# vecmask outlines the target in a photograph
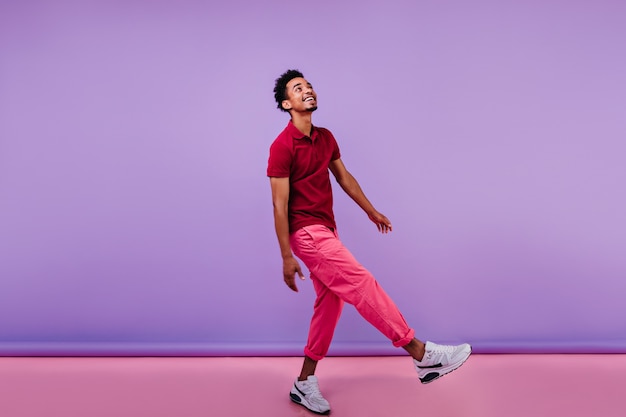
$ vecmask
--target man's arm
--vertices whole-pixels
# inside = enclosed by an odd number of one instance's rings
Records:
[[[374,222],[381,233],[386,233],[392,230],[392,225],[388,218],[376,210],[372,204],[365,195],[357,181],[347,170],[340,158],[330,162],[329,167],[341,188],[364,210],[372,222]]]
[[[295,275],[297,272],[301,279],[305,279],[299,264],[292,253],[289,241],[288,207],[289,193],[289,178],[284,178],[270,177],[270,182],[272,193],[273,208],[276,233],[278,240],[283,261],[283,275],[286,285],[291,289],[296,292],[298,291],[295,280]]]

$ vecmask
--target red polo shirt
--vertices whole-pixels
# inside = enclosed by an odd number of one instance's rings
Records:
[[[302,227],[314,224],[321,224],[332,228],[336,228],[332,206],[333,199],[328,167],[330,162],[340,158],[340,151],[337,143],[331,132],[325,128],[313,127],[311,137],[302,134],[290,121],[286,127],[278,136],[271,145],[267,171],[267,177],[288,177],[290,185],[288,211],[290,234]]]

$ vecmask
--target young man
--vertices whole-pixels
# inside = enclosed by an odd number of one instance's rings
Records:
[[[286,284],[293,291],[298,292],[295,275],[305,279],[295,255],[307,266],[317,295],[301,372],[290,392],[291,400],[318,414],[329,414],[330,405],[320,392],[315,372],[317,362],[327,354],[344,302],[354,305],[362,316],[392,341],[394,346],[404,348],[412,357],[415,368],[422,383],[428,383],[458,368],[467,360],[471,352],[471,345],[447,346],[418,340],[394,303],[373,277],[351,254],[339,240],[332,207],[333,201],[329,170],[341,187],[365,212],[381,233],[392,232],[392,225],[388,218],[376,210],[366,197],[355,178],[348,172],[341,159],[338,145],[330,130],[312,125],[312,114],[317,108],[317,96],[312,86],[298,70],[288,70],[276,80],[274,92],[278,108],[290,114],[291,118],[287,126],[271,145],[267,173],[270,179],[276,232],[283,261],[283,277]]]

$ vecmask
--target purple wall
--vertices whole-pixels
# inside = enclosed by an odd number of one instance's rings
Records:
[[[309,280],[293,295],[282,282],[279,252],[274,233],[269,185],[265,173],[269,145],[288,119],[274,108],[272,82],[286,68],[300,68],[317,89],[320,105],[313,122],[331,129],[339,141],[345,162],[377,207],[393,221],[394,233],[382,237],[362,212],[336,187],[336,214],[343,240],[391,294],[420,338],[446,342],[471,341],[479,352],[626,352],[626,192],[626,54],[626,3],[621,1],[437,2],[262,2],[248,1],[0,2],[0,354],[301,354],[314,297]],[[347,305],[331,354],[391,354],[398,352]]]

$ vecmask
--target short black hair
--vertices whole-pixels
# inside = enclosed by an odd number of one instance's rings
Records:
[[[295,78],[304,78],[304,75],[298,70],[294,69],[290,69],[283,73],[280,77],[275,80],[274,97],[277,103],[277,108],[285,112],[289,112],[282,107],[282,102],[288,98],[286,88],[288,82]]]

